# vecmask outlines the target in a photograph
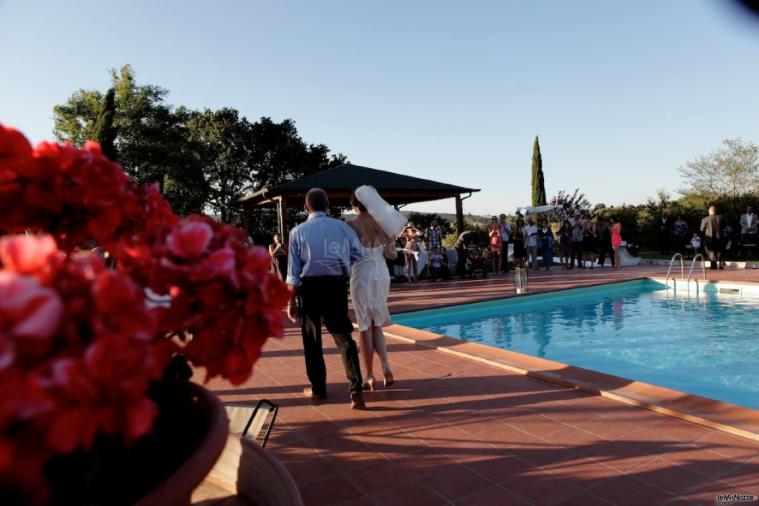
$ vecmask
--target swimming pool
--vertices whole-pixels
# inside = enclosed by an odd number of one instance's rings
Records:
[[[759,293],[716,285],[702,286],[699,293],[680,288],[677,293],[654,280],[639,280],[621,283],[394,315],[394,323],[538,357],[732,403],[759,410]]]

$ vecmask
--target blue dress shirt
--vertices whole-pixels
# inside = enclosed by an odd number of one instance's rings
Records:
[[[363,254],[361,244],[357,235],[353,229],[342,221],[328,217],[322,212],[312,212],[305,222],[295,227],[289,234],[289,246],[287,283],[294,286],[300,286],[302,278],[316,276],[342,276],[346,277],[350,276],[351,263],[360,260]]]

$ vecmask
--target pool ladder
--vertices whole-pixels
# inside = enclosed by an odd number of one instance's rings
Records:
[[[669,279],[672,277],[673,285],[673,289],[676,293],[676,277],[670,275],[675,261],[678,259],[680,260],[681,274],[681,280],[685,280],[687,289],[689,292],[691,278],[696,282],[696,292],[698,295],[700,287],[698,278],[693,278],[693,273],[695,265],[699,258],[701,259],[702,272],[703,280],[706,281],[705,264],[705,259],[701,253],[696,254],[693,259],[690,267],[688,277],[685,279],[684,258],[681,253],[675,253],[671,259],[665,280],[665,287],[669,289]]]

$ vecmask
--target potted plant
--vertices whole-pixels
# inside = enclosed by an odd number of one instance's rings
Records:
[[[227,441],[226,419],[221,405],[209,392],[190,382],[191,366],[205,368],[207,379],[219,376],[239,385],[248,378],[267,338],[282,335],[287,289],[269,270],[269,255],[263,248],[247,247],[241,230],[203,216],[180,217],[174,214],[155,186],[139,187],[92,142],[82,148],[44,142],[33,148],[21,133],[0,125],[0,344],[0,502],[4,504],[129,504],[137,502],[160,504],[188,503],[191,491],[211,468]]]

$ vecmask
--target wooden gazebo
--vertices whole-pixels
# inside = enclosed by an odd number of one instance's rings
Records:
[[[327,192],[331,205],[349,207],[350,198],[355,188],[365,184],[374,186],[386,201],[398,208],[407,204],[451,198],[455,199],[457,235],[463,232],[463,200],[480,190],[463,187],[347,163],[337,167],[309,175],[301,179],[270,188],[265,187],[249,193],[240,199],[246,218],[253,208],[273,205],[277,207],[279,233],[284,238],[288,232],[286,211],[289,206],[302,207],[307,191],[315,187],[322,188]]]

